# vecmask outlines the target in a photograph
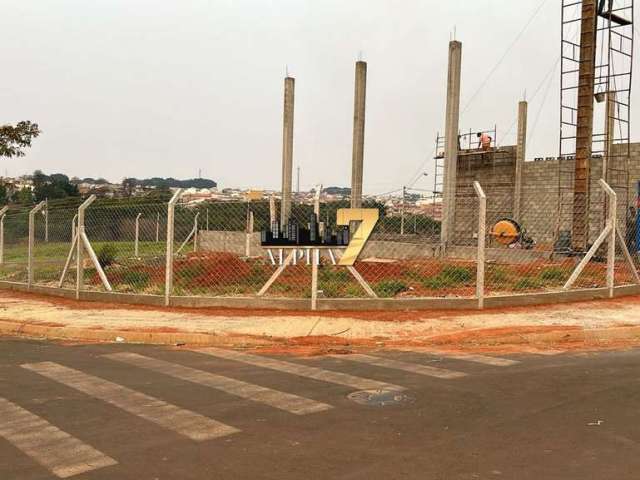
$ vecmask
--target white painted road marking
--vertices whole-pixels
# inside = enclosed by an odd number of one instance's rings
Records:
[[[518,364],[521,362],[514,360],[477,354],[473,354],[446,352],[425,348],[416,347],[414,348],[400,348],[399,351],[412,352],[417,352],[440,357],[443,358],[450,358],[458,360],[484,364],[494,366],[504,367]]]
[[[115,406],[127,412],[176,432],[196,441],[202,441],[237,433],[239,430],[199,414],[176,406],[112,382],[51,362],[42,362],[22,365],[22,367]]]
[[[265,404],[298,415],[303,415],[327,410],[332,408],[330,405],[295,395],[252,384],[238,380],[200,370],[133,353],[117,353],[104,355],[104,357],[138,367],[147,369],[171,376],[183,380],[220,390],[229,394]]]
[[[65,478],[109,466],[117,465],[117,461],[52,425],[43,419],[3,398],[0,398],[0,435],[38,463],[60,478]]]
[[[400,370],[422,375],[445,379],[452,379],[466,376],[467,374],[460,372],[418,364],[361,354],[349,354],[347,355],[334,355],[333,357],[346,360],[367,364],[391,369]]]
[[[511,366],[521,362],[514,360],[496,357],[487,356],[475,354],[459,354],[439,353],[433,352],[434,355],[438,355],[442,356],[446,358],[451,358],[463,361],[466,361],[484,364],[494,366],[498,366],[502,367]]]
[[[375,389],[383,389],[399,391],[405,390],[405,387],[395,385],[383,382],[342,373],[323,369],[317,367],[292,363],[267,357],[230,350],[210,347],[209,348],[199,349],[194,351],[212,356],[244,363],[287,373],[312,379],[346,386],[360,390]]]

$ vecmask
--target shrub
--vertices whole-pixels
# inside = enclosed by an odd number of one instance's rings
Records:
[[[185,265],[177,269],[175,273],[175,277],[177,281],[187,283],[192,281],[203,273],[205,271],[201,265]]]
[[[324,296],[328,298],[334,298],[339,297],[339,284],[335,282],[325,282],[322,286],[321,290],[322,290]]]
[[[146,287],[150,282],[150,275],[148,272],[140,271],[127,271],[122,274],[122,279],[123,283],[129,284],[133,287],[142,289]]]
[[[448,265],[437,275],[426,278],[422,281],[422,285],[427,289],[436,290],[442,289],[450,287],[464,285],[470,283],[474,278],[474,273],[469,268],[450,265]]]
[[[115,263],[116,258],[117,254],[117,250],[115,246],[111,244],[107,243],[107,244],[102,245],[97,255],[98,261],[102,268],[105,268]]]
[[[256,263],[252,265],[249,274],[249,278],[251,283],[255,283],[259,284],[264,283],[268,279],[267,275],[265,271],[261,265]]]
[[[382,297],[393,297],[402,292],[408,289],[407,285],[403,282],[398,280],[386,280],[380,282],[376,284],[375,289],[377,294]]]
[[[533,278],[528,277],[524,277],[517,282],[514,286],[514,290],[527,290],[540,288],[543,285],[539,281]]]
[[[456,266],[452,265],[447,265],[449,266],[444,267],[440,275],[445,278],[449,278],[453,280],[454,283],[467,283],[473,280],[474,275],[469,268]]]
[[[540,272],[539,277],[541,280],[548,281],[563,281],[567,276],[564,271],[560,268],[556,267],[547,268]]]
[[[348,284],[350,285],[347,285],[344,291],[344,295],[347,297],[360,297],[364,296],[364,293],[361,287],[357,285],[353,284]]]
[[[494,283],[501,284],[505,283],[508,279],[508,275],[507,271],[503,268],[498,267],[494,267],[490,269],[489,268],[487,277]]]
[[[422,281],[422,285],[426,288],[432,290],[438,290],[452,286],[453,284],[452,279],[444,277],[440,275],[435,276],[426,278]]]
[[[342,268],[338,269],[335,267],[323,267],[319,269],[319,280],[328,282],[331,281],[336,281],[345,283],[350,281],[351,277],[349,273],[346,269]]]

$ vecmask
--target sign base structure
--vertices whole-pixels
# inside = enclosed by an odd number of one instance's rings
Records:
[[[317,307],[318,283],[318,268],[320,264],[321,255],[327,255],[333,265],[338,265],[338,258],[336,255],[336,250],[344,250],[348,247],[318,246],[289,246],[285,247],[278,247],[278,252],[274,255],[273,249],[267,248],[267,252],[273,264],[279,264],[276,270],[263,286],[258,293],[259,297],[264,296],[269,289],[277,279],[285,270],[289,265],[296,265],[298,261],[302,260],[311,265],[311,309],[316,311]],[[349,265],[346,268],[361,286],[368,296],[374,298],[378,297],[367,282],[353,266]]]
[[[261,235],[261,244],[268,254],[273,265],[278,264],[278,268],[260,290],[257,295],[262,297],[289,265],[296,265],[298,261],[306,257],[306,264],[312,266],[311,310],[317,310],[318,277],[321,253],[329,256],[333,265],[345,266],[369,297],[377,298],[375,292],[354,267],[355,262],[362,251],[379,218],[379,209],[339,209],[336,213],[336,223],[337,229],[333,230],[318,222],[318,217],[315,212],[309,215],[308,228],[301,227],[297,220],[293,219],[281,228],[277,222],[272,222],[271,228],[263,231]],[[344,250],[337,261],[334,250]],[[277,262],[273,252],[274,248],[278,249]],[[285,258],[284,251],[288,252]]]

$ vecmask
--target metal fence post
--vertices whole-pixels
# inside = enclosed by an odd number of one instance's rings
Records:
[[[161,213],[157,212],[156,221],[156,227],[155,240],[157,244],[159,241],[160,220],[160,214]]]
[[[44,220],[45,224],[44,241],[48,243],[49,241],[49,210],[48,197],[45,201]]]
[[[486,226],[486,214],[487,198],[479,182],[474,181],[474,189],[479,200],[478,227],[477,266],[476,293],[478,300],[478,309],[484,309],[484,294],[485,272],[485,248]]]
[[[0,265],[4,263],[4,224],[6,213],[8,209],[8,206],[5,206],[0,209]]]
[[[245,254],[246,258],[251,256],[251,245],[252,235],[254,228],[254,215],[253,211],[250,211],[247,220],[246,232],[245,243]]]
[[[72,242],[75,237],[76,239],[77,227],[77,222],[78,214],[76,213],[73,218],[72,221]]]
[[[165,286],[165,305],[169,307],[170,301],[170,297],[172,292],[173,282],[174,231],[175,204],[176,204],[182,193],[183,189],[177,189],[167,206],[167,227],[166,250]]]
[[[608,239],[607,268],[606,280],[609,291],[609,297],[613,296],[615,280],[615,244],[617,228],[616,220],[617,216],[617,196],[615,192],[607,183],[604,179],[600,179],[599,184],[608,197],[608,208],[606,226],[595,241],[582,260],[578,264],[565,284],[563,288],[565,290],[571,288],[584,269],[594,256],[603,243]],[[629,253],[622,237],[621,240],[621,247],[625,253]],[[627,259],[630,260],[630,255],[627,255]],[[633,268],[636,276],[635,266]]]
[[[33,261],[35,241],[35,214],[42,210],[45,205],[45,201],[42,201],[37,205],[29,212],[28,223],[28,287],[31,288],[33,281],[34,274],[33,269]]]
[[[617,195],[614,190],[610,187],[604,179],[600,179],[599,182],[608,198],[607,224],[610,229],[608,242],[607,265],[607,286],[609,290],[609,297],[612,298],[614,294],[615,280],[615,253],[617,222]]]
[[[197,212],[194,218],[193,237],[193,253],[197,252],[198,248],[198,238],[199,222],[199,218],[200,212]]]
[[[139,257],[139,224],[142,213],[138,213],[135,220],[135,231],[134,252],[134,257],[137,258]]]
[[[92,194],[78,207],[76,234],[77,232],[76,257],[77,268],[76,275],[76,299],[79,300],[81,290],[84,285],[84,271],[83,248],[83,244],[82,237],[85,232],[85,210],[95,201],[96,196]]]

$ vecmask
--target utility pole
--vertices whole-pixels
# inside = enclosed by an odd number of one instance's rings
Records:
[[[300,192],[300,168],[298,165],[297,170],[297,190],[296,188],[298,195]]]

